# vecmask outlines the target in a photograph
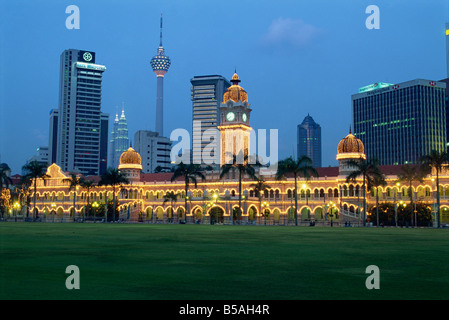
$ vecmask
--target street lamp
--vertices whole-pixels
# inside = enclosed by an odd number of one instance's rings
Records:
[[[94,209],[94,223],[96,223],[96,216],[97,208],[99,207],[99,203],[97,201],[93,201],[95,202],[92,204],[92,206]]]
[[[269,205],[269,203],[265,201],[261,204],[261,213],[264,217],[264,223],[266,226],[266,223],[265,210],[268,209]]]
[[[17,220],[17,211],[20,210],[21,206],[19,202],[16,201],[14,204],[15,218],[15,223]]]

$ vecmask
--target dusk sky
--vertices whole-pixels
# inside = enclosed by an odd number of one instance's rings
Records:
[[[192,125],[191,78],[200,75],[220,74],[230,79],[236,69],[252,107],[251,126],[255,129],[279,129],[279,159],[296,154],[296,128],[309,113],[322,128],[323,166],[337,166],[336,155],[338,142],[347,135],[352,121],[351,97],[360,87],[377,82],[398,83],[419,78],[433,80],[446,78],[445,22],[449,22],[449,0],[350,0],[292,0],[268,1],[260,0],[218,1],[206,0],[132,1],[128,0],[90,1],[63,0],[13,1],[0,0],[0,163],[6,162],[14,173],[21,173],[21,168],[40,146],[48,146],[49,111],[58,107],[59,73],[60,54],[66,49],[90,50],[96,52],[96,63],[107,66],[103,76],[102,111],[110,114],[110,133],[114,117],[124,103],[130,140],[138,130],[155,130],[156,77],[149,64],[159,45],[159,20],[162,12],[164,21],[163,45],[172,62],[164,81],[164,130],[167,137],[173,129],[184,128],[191,132]],[[365,12],[367,5],[377,5],[380,10],[380,30],[368,30],[364,22],[369,15]],[[78,5],[80,12],[80,30],[66,29],[66,6]]]

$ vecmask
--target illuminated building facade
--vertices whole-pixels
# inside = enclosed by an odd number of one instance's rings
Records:
[[[120,157],[124,151],[125,151],[129,148],[130,144],[128,132],[127,121],[125,115],[123,108],[120,118],[116,115],[114,122],[113,127],[111,134],[110,147],[109,165],[107,166],[114,168],[118,168]]]
[[[171,61],[168,56],[165,55],[165,50],[162,44],[162,16],[161,14],[160,27],[160,43],[157,51],[157,55],[152,58],[150,62],[152,68],[157,77],[157,90],[156,113],[156,132],[158,132],[160,136],[163,136],[163,87],[164,77],[168,70],[171,64]]]
[[[208,146],[213,149],[218,146],[218,137],[203,137],[204,133],[208,131],[215,130],[220,124],[220,117],[219,110],[223,95],[232,84],[226,78],[220,75],[206,75],[202,76],[196,76],[191,79],[192,121],[192,143],[193,149],[192,162],[198,164],[204,164],[202,157],[204,149]]]
[[[172,173],[141,173],[140,155],[131,148],[122,155],[119,169],[130,178],[130,183],[117,188],[116,195],[121,219],[131,222],[158,223],[166,223],[170,221],[183,220],[187,211],[187,223],[201,222],[206,224],[213,220],[231,224],[233,211],[238,205],[238,179],[220,179],[218,170],[204,171],[207,180],[199,180],[196,187],[190,186],[187,196],[184,190],[184,180],[180,178],[171,182]],[[337,150],[338,167],[317,168],[319,176],[308,181],[301,179],[298,183],[298,214],[300,225],[308,225],[312,220],[318,225],[328,225],[332,223],[342,225],[349,221],[353,225],[361,225],[360,213],[363,207],[362,186],[361,178],[352,183],[346,183],[346,178],[351,169],[347,167],[347,160],[363,157],[364,144],[350,133],[340,141]],[[285,180],[277,180],[273,173],[258,171],[257,174],[266,181],[270,188],[263,192],[261,202],[252,186],[254,181],[250,179],[243,179],[242,223],[277,225],[294,225],[294,177],[289,175]],[[73,192],[69,191],[69,182],[64,180],[71,176],[61,170],[59,166],[53,164],[46,170],[49,177],[44,185],[43,179],[37,181],[37,209],[40,217],[45,221],[73,221],[70,213],[73,207]],[[398,211],[410,203],[407,185],[397,185],[397,176],[400,166],[380,166],[381,170],[386,176],[388,185],[379,188],[379,201],[394,204]],[[413,183],[413,192],[417,201],[431,205],[435,203],[436,189],[434,180],[430,174],[422,183]],[[449,171],[445,168],[440,176],[441,216],[441,223],[449,223]],[[112,200],[112,187],[100,186],[90,191],[89,202],[100,204]],[[84,213],[87,201],[87,191],[81,187],[77,192],[75,202],[76,216],[81,217]],[[169,191],[178,195],[178,199],[172,203],[164,203],[164,197]],[[367,207],[373,206],[376,202],[375,192],[367,193]],[[101,177],[97,176],[89,178],[97,182]],[[185,196],[188,200],[185,208]]]
[[[446,151],[446,121],[445,98],[445,83],[420,79],[416,79],[408,82],[372,88],[359,93],[352,96],[352,111],[354,127],[354,135],[363,141],[366,148],[365,153],[368,158],[377,158],[381,165],[394,165],[412,163],[417,163],[422,155],[429,154],[431,150]]]
[[[106,67],[95,63],[95,52],[73,49],[62,52],[60,59],[60,80],[57,145],[56,150],[56,162],[64,171],[77,172],[86,175],[99,175],[106,169],[107,160],[108,130],[108,115],[101,112],[102,77]]]
[[[115,194],[120,219],[129,222],[152,223],[171,223],[186,219],[187,223],[209,223],[216,222],[230,224],[234,222],[234,213],[239,204],[239,178],[230,176],[220,179],[220,170],[204,169],[205,180],[198,179],[196,186],[191,184],[186,194],[184,178],[180,177],[171,182],[173,172],[157,173],[142,173],[145,154],[137,152],[131,147],[121,155],[119,169],[131,182],[116,189]],[[343,225],[349,222],[353,225],[362,225],[363,205],[362,178],[350,183],[346,182],[348,174],[354,170],[349,160],[365,159],[366,144],[350,132],[337,146],[338,167],[317,168],[318,176],[309,180],[299,179],[298,186],[298,205],[297,212],[300,225],[308,225],[312,222],[323,225],[336,224]],[[82,217],[86,213],[87,200],[97,205],[95,207],[113,199],[113,188],[109,186],[99,186],[89,192],[89,198],[86,189],[70,191],[69,173],[62,171],[58,165],[52,164],[47,170],[48,178],[37,180],[36,208],[39,216],[45,221],[74,221],[71,212],[75,211],[76,217]],[[257,176],[265,181],[270,187],[261,194],[261,200],[254,188],[254,180],[244,177],[241,182],[242,190],[242,214],[240,223],[250,224],[295,225],[294,205],[295,201],[295,180],[292,174],[281,180],[276,179],[274,171],[256,169]],[[247,94],[238,84],[236,73],[233,77],[233,85],[223,95],[223,102],[220,108],[221,122],[220,128],[221,133],[235,129],[241,132],[233,136],[232,141],[237,137],[249,139],[246,133],[249,128],[249,119],[250,111]],[[386,177],[387,185],[377,188],[379,202],[393,204],[395,212],[411,208],[407,185],[397,184],[397,174],[402,166],[397,165],[379,166]],[[429,209],[434,206],[437,192],[433,175],[427,175],[422,183],[412,183],[412,190],[416,200],[425,204]],[[445,167],[440,174],[441,223],[449,223],[449,171]],[[248,153],[246,142],[233,145],[233,155],[241,151]],[[376,191],[367,194],[367,208],[376,204]],[[177,195],[177,199],[168,203],[164,200],[169,191]],[[99,176],[88,177],[95,182],[101,180]],[[224,134],[222,144],[226,145],[228,136]],[[391,221],[391,215],[386,221]]]
[[[312,117],[309,115],[306,116],[301,124],[297,126],[297,154],[298,158],[304,155],[309,157],[312,161],[314,167],[321,167],[322,162],[321,147],[321,126],[314,121]]]
[[[222,103],[219,110],[220,114],[220,124],[218,127],[221,135],[220,160],[219,164],[221,165],[233,162],[235,156],[237,162],[243,163],[245,156],[250,156],[250,133],[252,129],[250,126],[250,116],[252,110],[248,102],[248,96],[245,90],[239,84],[241,81],[235,72],[231,80],[232,84],[223,95]]]

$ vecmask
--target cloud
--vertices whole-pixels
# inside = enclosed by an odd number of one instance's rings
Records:
[[[273,20],[266,33],[261,37],[260,42],[261,45],[267,47],[289,47],[300,48],[305,46],[311,42],[315,37],[321,33],[321,30],[314,26],[306,23],[300,19],[280,18]]]

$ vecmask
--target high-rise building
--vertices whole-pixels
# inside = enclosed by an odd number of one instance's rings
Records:
[[[48,147],[49,159],[49,165],[53,164],[51,163],[56,163],[57,149],[58,126],[58,118],[59,110],[57,109],[53,109],[50,111],[49,130],[49,143]]]
[[[447,23],[446,24],[445,32],[446,38],[446,56],[447,74],[447,78],[449,78],[449,22]]]
[[[190,81],[192,85],[191,88],[191,98],[193,106],[192,127],[192,144],[193,152],[192,159],[193,163],[204,164],[202,160],[202,152],[206,146],[214,147],[218,147],[217,140],[213,141],[207,137],[202,137],[206,130],[211,129],[216,130],[220,123],[219,110],[223,95],[232,84],[224,77],[220,75],[205,75],[203,76],[194,76]]]
[[[100,134],[100,154],[99,173],[100,175],[106,172],[107,171],[108,157],[108,146],[109,124],[109,114],[105,113],[101,113],[100,120],[100,127],[101,125]]]
[[[314,167],[321,167],[322,162],[321,147],[321,126],[314,121],[312,117],[308,114],[300,125],[297,126],[297,154],[298,158],[304,155],[309,157],[312,161]]]
[[[160,27],[160,43],[157,51],[157,55],[152,58],[150,62],[152,68],[157,77],[157,90],[156,113],[156,130],[159,134],[159,136],[163,136],[163,83],[164,77],[168,70],[171,64],[171,61],[168,56],[165,55],[165,50],[162,44],[162,16],[161,14]]]
[[[64,170],[68,172],[77,172],[87,175],[100,174],[101,169],[106,168],[107,142],[107,119],[108,115],[101,112],[102,75],[107,68],[103,65],[95,64],[95,52],[73,49],[67,49],[60,55],[60,77],[57,144],[56,157],[56,163]],[[106,141],[103,140],[106,135]]]
[[[118,114],[116,114],[111,135],[110,146],[109,167],[117,168],[120,162],[120,158],[121,154],[127,150],[130,145],[128,131],[127,123],[124,111],[122,108],[122,113],[119,119]]]
[[[364,143],[366,158],[377,158],[381,165],[389,165],[413,163],[417,163],[421,156],[428,154],[431,150],[446,151],[446,132],[445,83],[421,79],[417,79],[393,85],[373,86],[369,89],[362,88],[359,93],[352,95],[352,109],[354,128],[354,135]]]
[[[46,146],[39,146],[36,151],[36,154],[27,160],[27,164],[28,164],[34,161],[46,168],[50,165],[50,157],[49,148]],[[27,175],[25,174],[29,173],[22,169],[22,175]]]
[[[138,130],[134,136],[134,149],[141,155],[142,173],[151,173],[159,171],[170,171],[172,166],[170,156],[172,141],[168,138],[160,136],[158,132],[143,130]]]

